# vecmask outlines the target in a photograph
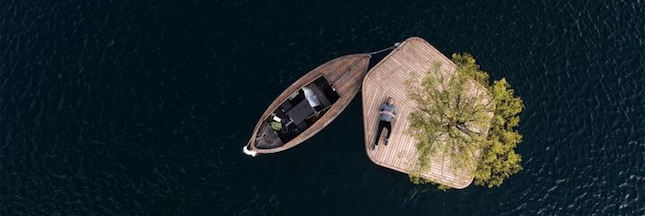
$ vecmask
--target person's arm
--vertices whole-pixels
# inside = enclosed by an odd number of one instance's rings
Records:
[[[395,117],[395,113],[390,111],[382,111],[379,113],[384,114],[385,114],[389,115],[393,117]]]
[[[382,111],[378,112],[381,114],[385,114],[389,115],[393,117],[395,117],[395,114],[389,111]]]

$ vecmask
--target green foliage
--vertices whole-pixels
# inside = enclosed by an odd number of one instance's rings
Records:
[[[430,181],[430,180],[423,178],[419,176],[419,173],[413,173],[415,174],[410,174],[409,177],[410,181],[415,184],[433,184],[437,186],[437,189],[444,191],[445,191],[452,188],[449,186],[433,182]]]
[[[417,150],[419,154],[414,173],[410,175],[412,182],[422,183],[417,174],[430,167],[430,155],[437,153],[448,157],[454,166],[476,167],[476,154],[484,144],[485,136],[477,129],[485,127],[489,120],[487,113],[490,108],[487,103],[483,102],[480,96],[469,94],[467,87],[473,78],[464,70],[458,69],[456,73],[448,74],[441,70],[441,64],[436,64],[418,83],[418,77],[412,77],[407,84],[409,98],[418,103],[417,109],[407,117],[410,124],[409,134],[415,138]]]
[[[489,76],[487,72],[481,71],[479,65],[476,64],[476,61],[473,56],[467,53],[462,53],[460,54],[456,53],[452,55],[452,60],[457,66],[456,70],[465,73],[469,75],[477,82],[483,86],[488,86]]]
[[[515,129],[519,123],[519,119],[518,114],[523,110],[523,104],[521,99],[515,95],[507,82],[504,78],[495,82],[490,88],[495,105],[494,114],[491,123],[486,144],[482,150],[480,161],[476,171],[474,172],[476,185],[485,185],[489,187],[500,186],[505,179],[522,170],[521,164],[521,156],[514,151],[515,147],[522,141],[522,137]]]
[[[440,184],[438,184],[437,188],[440,190],[445,191],[449,189],[451,189],[451,187],[446,185]]]
[[[428,181],[420,177],[420,173],[430,168],[430,156],[437,153],[449,158],[454,166],[476,168],[474,173],[476,185],[498,186],[511,175],[521,171],[521,157],[513,150],[523,138],[515,129],[519,123],[518,115],[523,107],[521,99],[516,96],[505,79],[496,81],[489,87],[489,74],[481,70],[475,60],[470,54],[452,54],[452,60],[456,65],[456,72],[450,76],[440,71],[441,65],[437,63],[433,65],[432,69],[418,82],[418,77],[412,77],[407,83],[408,97],[418,103],[417,110],[413,111],[408,117],[410,124],[409,134],[415,138],[417,151],[419,155],[413,171],[410,175],[410,181],[416,184],[428,183]],[[485,102],[479,94],[470,94],[467,86],[471,84],[473,79],[478,85],[488,88],[492,100]],[[482,128],[487,124],[491,125],[487,135],[479,132],[477,128]],[[490,111],[494,115],[489,118]]]
[[[410,174],[409,173],[409,178],[412,183],[417,184],[424,184],[431,183],[430,181],[426,179],[421,177],[418,172],[414,172]]]

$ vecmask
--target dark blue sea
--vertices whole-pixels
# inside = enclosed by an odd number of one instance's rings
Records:
[[[118,1],[52,1],[0,0],[0,215],[451,215],[645,215],[645,1],[596,0],[456,1],[237,1],[166,0]],[[463,190],[442,191],[431,185],[412,185],[406,175],[370,163],[364,151],[360,93],[334,123],[306,142],[285,152],[251,158],[241,152],[262,112],[280,92],[305,73],[328,60],[346,54],[375,51],[412,36],[423,37],[443,53],[471,52],[493,79],[506,77],[526,105],[519,128],[525,139],[516,149],[523,157],[523,170],[498,188],[471,186]]]

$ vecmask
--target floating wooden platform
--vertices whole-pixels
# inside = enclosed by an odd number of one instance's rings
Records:
[[[370,70],[364,79],[362,93],[365,148],[368,156],[376,164],[405,173],[410,173],[417,159],[417,155],[414,138],[410,136],[405,132],[409,126],[407,119],[409,114],[415,109],[416,103],[407,97],[405,83],[410,77],[410,73],[424,74],[429,71],[436,61],[441,63],[441,72],[449,74],[454,73],[456,67],[455,64],[426,41],[420,38],[414,37],[405,41]],[[459,189],[467,187],[473,181],[472,168],[451,168],[450,159],[438,154],[432,155],[430,169],[420,174],[424,178],[448,186]],[[378,121],[378,113],[380,105],[384,103],[387,97],[393,97],[397,109],[397,116],[392,123],[392,129],[389,144],[385,146],[382,138],[375,150],[371,150],[371,146],[374,142],[376,137]]]
[[[245,153],[251,155],[273,153],[285,150],[295,146],[306,140],[320,131],[330,123],[343,111],[356,95],[360,89],[363,77],[366,75],[371,54],[354,54],[336,58],[325,63],[312,70],[296,81],[287,88],[272,102],[261,116],[253,131],[252,135],[247,145],[243,149]],[[269,116],[294,93],[311,83],[319,77],[323,77],[330,82],[335,91],[340,97],[316,122],[296,137],[279,147],[267,149],[256,148],[256,136],[260,127]]]

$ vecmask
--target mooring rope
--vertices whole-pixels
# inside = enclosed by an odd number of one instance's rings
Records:
[[[369,53],[370,56],[373,55],[384,52],[390,50],[394,49],[400,46],[400,44],[402,43],[398,42],[393,45],[393,46],[386,48],[373,52]]]
[[[367,54],[371,59],[372,55],[384,52],[390,50],[394,49],[400,46],[400,44],[402,43],[398,42],[393,45],[393,46],[386,48],[373,52]],[[339,77],[334,80],[328,82],[332,83],[331,84],[333,89],[335,90],[334,87],[334,83],[343,78],[344,78],[347,73],[344,73]],[[351,69],[348,69],[354,66],[354,65],[359,63],[359,61],[357,61],[353,63],[349,66],[347,70],[348,71]]]

